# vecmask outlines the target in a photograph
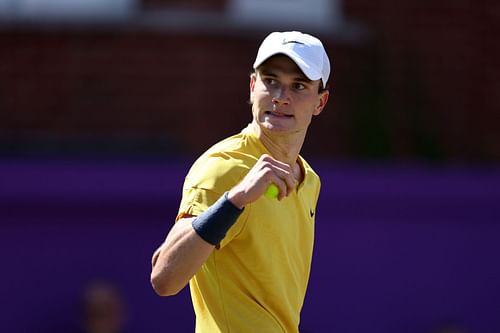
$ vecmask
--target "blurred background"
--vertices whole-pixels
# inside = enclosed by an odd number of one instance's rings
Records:
[[[0,0],[0,241],[2,269],[0,280],[0,332],[75,332],[98,333],[139,332],[193,332],[194,318],[187,288],[176,297],[159,298],[149,285],[150,257],[172,225],[179,204],[183,178],[194,159],[218,140],[240,131],[251,119],[248,98],[249,74],[260,42],[270,31],[299,30],[316,35],[324,42],[332,62],[330,102],[324,112],[312,122],[302,153],[322,177],[322,192],[317,210],[315,251],[309,289],[302,313],[301,332],[444,333],[500,331],[500,86],[500,4],[490,1],[439,0],[435,1],[301,0]]]

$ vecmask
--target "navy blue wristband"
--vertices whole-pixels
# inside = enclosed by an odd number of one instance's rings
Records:
[[[240,209],[237,207],[227,198],[228,192],[227,192],[222,195],[220,199],[218,200],[204,212],[193,220],[192,225],[193,228],[200,237],[216,247],[225,236],[227,232],[237,219],[244,209]]]

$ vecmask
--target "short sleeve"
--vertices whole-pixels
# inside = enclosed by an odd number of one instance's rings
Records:
[[[182,198],[176,220],[178,220],[186,215],[197,216],[203,213],[206,209],[212,205],[227,191],[236,185],[244,176],[248,170],[227,158],[210,157],[205,159],[202,163],[195,163],[186,177],[183,188],[182,194]],[[248,215],[248,210],[246,207],[236,222],[229,230],[224,239],[221,243],[220,247],[224,246],[241,232]]]

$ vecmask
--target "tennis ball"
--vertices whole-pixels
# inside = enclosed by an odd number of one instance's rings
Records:
[[[264,194],[267,197],[271,199],[275,199],[278,197],[279,191],[278,187],[273,183],[269,185]]]

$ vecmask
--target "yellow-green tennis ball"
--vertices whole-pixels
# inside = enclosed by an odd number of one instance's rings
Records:
[[[269,186],[266,190],[264,194],[267,197],[271,199],[275,199],[278,197],[279,191],[278,187],[273,183],[269,185]]]

